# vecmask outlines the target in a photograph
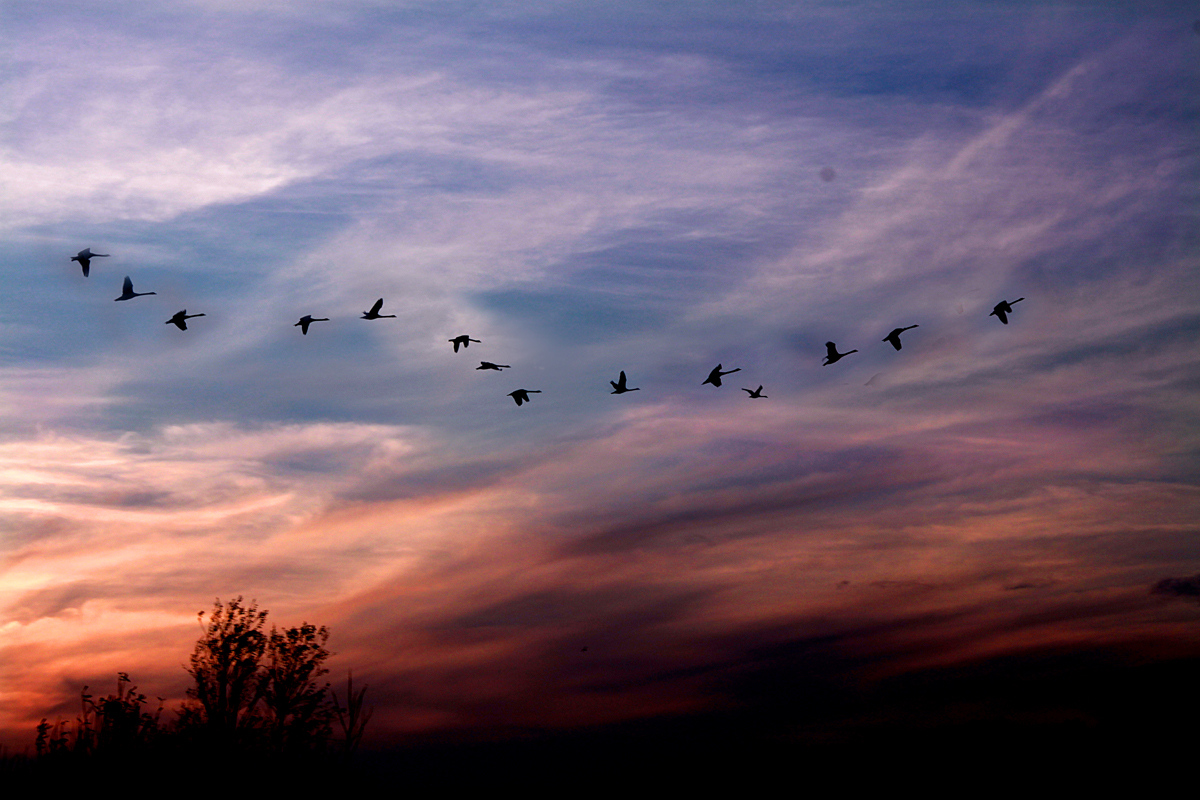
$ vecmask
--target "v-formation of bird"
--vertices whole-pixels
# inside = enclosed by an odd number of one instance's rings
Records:
[[[110,255],[91,252],[90,248],[85,248],[69,260],[79,262],[85,278],[89,276],[91,259]],[[1007,315],[1013,312],[1012,305],[1026,299],[1022,297],[1012,301],[1002,301],[995,305],[989,316],[996,316],[1002,324],[1008,325]],[[741,367],[723,372],[722,364],[718,364],[700,385],[722,386],[722,377],[740,371]],[[822,365],[830,365],[851,354],[859,352],[856,348],[845,352],[838,352],[836,345],[833,341],[826,343],[827,355]],[[124,301],[142,296],[155,295],[155,292],[134,292],[131,277],[125,276],[121,295],[115,301]],[[189,315],[185,309],[173,315],[165,324],[175,324],[182,332],[187,330],[186,320],[206,316],[202,313]],[[905,331],[919,327],[917,324],[893,329],[882,341],[890,343],[897,352],[902,348],[900,336]],[[614,390],[610,394],[621,394],[640,390],[640,387],[628,387],[626,373],[622,370],[617,381],[609,381]],[[379,298],[368,311],[363,312],[361,319],[372,320],[397,316],[380,314],[383,304],[383,298]],[[448,340],[456,354],[460,349],[481,341],[464,334]],[[518,407],[530,400],[530,393],[543,393],[539,390],[519,389],[506,395],[513,398]],[[330,318],[317,318],[306,314],[292,327],[300,327],[303,335],[307,335],[310,325],[315,322],[330,321]],[[482,360],[476,370],[501,371],[512,367]],[[742,388],[751,399],[768,398],[762,392],[764,387],[760,384],[757,389]]]

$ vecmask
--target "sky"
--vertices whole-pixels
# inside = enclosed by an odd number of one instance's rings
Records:
[[[42,717],[73,716],[80,686],[106,687],[124,670],[146,695],[182,699],[198,611],[239,595],[269,610],[272,623],[329,625],[332,679],[369,683],[374,743],[565,733],[624,725],[733,717],[784,738],[854,724],[886,706],[899,720],[939,713],[913,677],[978,671],[979,713],[1050,652],[1114,670],[1199,656],[1200,407],[1199,14],[1194,4],[1162,2],[223,2],[53,2],[0,4],[0,281],[0,743],[20,751]],[[86,279],[70,257],[85,247],[100,254]],[[179,309],[201,314],[183,332],[164,322]],[[715,365],[737,370],[719,388],[701,383]],[[146,296],[114,304],[126,274]],[[856,353],[823,366],[827,340]],[[899,352],[881,340],[894,328],[909,326]],[[1021,296],[1005,326],[988,312]],[[447,340],[464,333],[481,341],[455,353]],[[622,369],[638,392],[609,393]],[[507,394],[519,388],[541,391],[519,408]],[[387,319],[359,319],[380,296]],[[296,320],[328,316],[302,336]]]

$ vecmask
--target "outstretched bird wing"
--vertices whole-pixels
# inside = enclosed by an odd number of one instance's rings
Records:
[[[372,314],[376,314],[380,311],[383,304],[383,298],[379,298],[372,307],[369,313]]]

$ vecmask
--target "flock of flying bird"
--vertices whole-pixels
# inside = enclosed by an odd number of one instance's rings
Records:
[[[79,262],[85,279],[90,273],[91,259],[111,256],[92,252],[86,247],[69,260]],[[1013,312],[1012,304],[1026,299],[1022,297],[1012,301],[1002,301],[995,305],[988,316],[995,316],[1004,324],[1008,324],[1007,315]],[[721,387],[723,376],[738,372],[740,368],[724,371],[719,363],[701,384]],[[124,301],[142,296],[155,295],[155,292],[134,292],[131,277],[125,276],[121,295],[114,301]],[[830,365],[859,350],[855,349],[839,353],[834,342],[826,342],[827,355],[822,365]],[[175,324],[182,332],[187,330],[186,320],[206,315],[202,313],[188,315],[185,308],[174,315],[163,324]],[[917,324],[893,329],[882,341],[889,343],[898,351],[902,348],[900,336],[905,331],[919,327]],[[612,394],[621,394],[640,390],[640,387],[628,387],[626,373],[622,370],[617,381],[609,381],[613,388]],[[360,319],[372,320],[397,316],[380,314],[383,304],[383,298],[379,298],[369,310],[364,312]],[[518,389],[506,395],[513,398],[518,407],[530,400],[529,394],[541,393],[541,390]],[[459,352],[460,347],[467,348],[471,342],[482,342],[465,334],[449,339],[455,353]],[[300,327],[303,335],[307,335],[310,325],[315,322],[330,321],[329,318],[316,318],[305,314],[293,327]],[[476,370],[488,370],[501,371],[512,367],[482,360]],[[762,392],[764,386],[760,385],[756,389],[742,388],[752,399],[767,398]]]

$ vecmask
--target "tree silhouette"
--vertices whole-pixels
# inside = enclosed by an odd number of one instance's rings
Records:
[[[351,679],[347,684],[347,708],[341,708],[328,683],[321,680],[327,673],[329,628],[304,622],[298,627],[265,629],[268,612],[239,596],[226,602],[216,599],[211,611],[197,614],[201,632],[185,669],[194,681],[173,724],[160,722],[163,698],[154,714],[144,710],[146,696],[137,691],[127,673],[118,673],[116,693],[96,699],[85,685],[80,694],[80,715],[73,720],[40,721],[34,746],[37,760],[46,769],[57,769],[59,764],[91,765],[121,769],[132,753],[152,754],[152,761],[165,771],[187,762],[199,751],[243,755],[282,767],[345,764],[361,740],[371,713],[364,706],[365,687],[355,690]],[[333,751],[333,726],[336,719],[344,735],[338,755]]]
[[[272,749],[281,752],[292,752],[322,745],[329,740],[332,712],[327,698],[329,684],[318,685],[317,679],[329,672],[322,665],[331,654],[324,646],[329,636],[329,629],[304,622],[301,626],[280,631],[273,628],[267,640],[267,662],[263,675],[262,697]]]
[[[198,721],[205,726],[210,734],[220,739],[232,742],[240,728],[251,727],[254,722],[253,710],[265,686],[258,671],[268,640],[262,629],[268,612],[258,610],[257,604],[244,605],[241,595],[223,605],[218,598],[206,623],[204,610],[197,615],[203,632],[192,653],[188,672],[196,683],[186,694],[199,705],[199,709],[188,709],[181,718],[186,723],[193,720],[192,710],[200,711]]]
[[[329,684],[318,680],[328,673],[324,663],[332,654],[325,646],[330,634],[327,627],[306,623],[291,628],[264,630],[268,612],[238,597],[223,604],[218,598],[207,618],[200,612],[202,635],[195,645],[188,671],[196,683],[187,693],[194,703],[180,713],[180,729],[197,729],[221,742],[264,749],[276,753],[303,753],[326,749],[332,734],[332,723],[335,713],[329,694]]]

